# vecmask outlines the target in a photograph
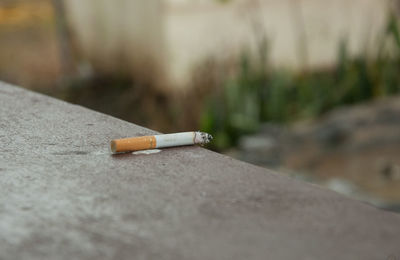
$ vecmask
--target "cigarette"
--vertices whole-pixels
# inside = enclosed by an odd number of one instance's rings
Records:
[[[170,147],[190,145],[198,144],[202,145],[208,143],[212,140],[212,136],[207,133],[196,131],[191,132],[186,132],[167,134],[148,136],[134,137],[130,138],[116,139],[111,141],[110,145],[110,149],[113,154],[120,153],[142,150]]]

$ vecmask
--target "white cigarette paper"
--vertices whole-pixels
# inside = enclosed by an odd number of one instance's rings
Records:
[[[212,140],[212,135],[202,132],[197,131],[195,132],[184,132],[178,133],[157,135],[151,136],[145,136],[112,140],[110,146],[112,153],[118,153],[150,149],[160,148],[189,145],[199,144],[202,145],[207,143]]]
[[[209,142],[212,138],[209,134],[201,132],[183,132],[181,133],[176,133],[159,135],[155,135],[156,143],[156,148],[162,148],[167,147],[180,146],[198,144],[205,144]]]

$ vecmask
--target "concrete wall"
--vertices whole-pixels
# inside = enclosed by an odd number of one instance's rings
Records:
[[[115,1],[95,0],[70,0],[66,2],[70,23],[80,50],[96,67],[106,71],[114,71],[122,66],[133,74],[134,78],[152,82],[156,85],[164,87],[185,87],[189,85],[195,68],[205,60],[211,57],[217,60],[226,61],[238,56],[243,48],[255,49],[257,39],[267,36],[270,41],[270,57],[272,65],[293,68],[328,66],[335,61],[339,41],[347,37],[351,53],[356,53],[364,49],[367,41],[373,42],[379,35],[380,28],[384,25],[388,1],[362,0],[347,1],[343,0],[328,1],[310,0],[235,0],[227,1],[205,0],[164,0],[154,1],[138,0],[134,1],[120,0]]]
[[[103,0],[69,0],[64,2],[67,13],[67,17],[71,30],[73,40],[77,48],[78,54],[84,61],[90,62],[94,69],[103,73],[132,73],[135,78],[138,77],[143,80],[156,79],[160,78],[157,71],[162,67],[160,63],[164,60],[164,52],[163,35],[161,16],[161,1],[134,0],[136,1],[122,0],[111,1]]]

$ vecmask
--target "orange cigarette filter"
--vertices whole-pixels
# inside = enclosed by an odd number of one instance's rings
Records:
[[[111,143],[111,152],[114,153],[121,153],[131,151],[143,150],[152,149],[156,148],[156,140],[155,136],[144,136],[140,137],[136,137],[120,139],[112,140]]]

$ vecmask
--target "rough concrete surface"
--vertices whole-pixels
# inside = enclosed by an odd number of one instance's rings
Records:
[[[400,259],[400,215],[378,209],[316,186],[296,181],[264,169],[197,147],[189,147],[166,149],[159,153],[148,155],[109,155],[107,148],[110,139],[154,133],[155,132],[112,117],[5,84],[0,83],[0,202],[0,259]]]

